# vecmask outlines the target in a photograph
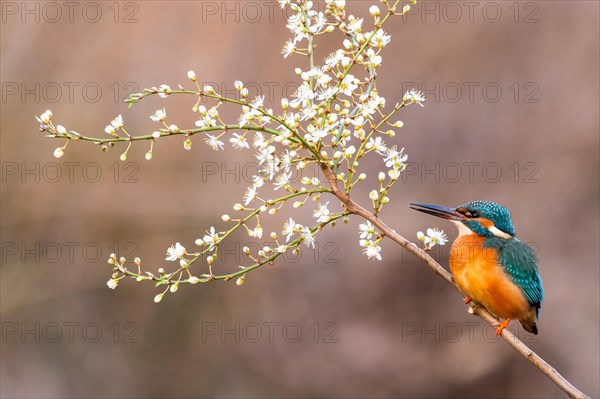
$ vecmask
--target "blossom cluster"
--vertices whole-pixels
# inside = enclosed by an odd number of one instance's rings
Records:
[[[351,212],[342,205],[321,200],[322,195],[332,195],[339,186],[346,196],[361,182],[375,185],[367,187],[374,217],[390,200],[388,193],[406,167],[408,156],[403,148],[394,141],[397,133],[405,124],[393,117],[402,108],[413,104],[424,105],[425,97],[421,92],[412,89],[403,95],[402,101],[390,106],[377,87],[377,73],[383,64],[382,52],[391,42],[391,37],[382,27],[390,17],[409,13],[410,4],[400,7],[400,0],[391,3],[386,0],[369,8],[372,21],[349,14],[345,0],[325,0],[325,11],[318,11],[311,0],[279,0],[280,7],[290,10],[286,25],[293,36],[283,44],[282,54],[285,59],[295,54],[306,60],[306,65],[294,68],[300,84],[290,98],[281,98],[279,104],[266,104],[264,96],[249,98],[249,90],[241,80],[233,82],[240,99],[228,98],[209,85],[201,86],[195,71],[189,71],[187,77],[193,87],[161,85],[132,94],[126,100],[131,106],[146,97],[156,95],[162,98],[178,95],[192,95],[196,100],[192,107],[196,119],[193,127],[181,128],[170,122],[166,106],[157,110],[148,118],[157,126],[151,134],[133,137],[126,129],[124,118],[119,114],[104,128],[105,138],[88,137],[53,124],[51,110],[37,117],[41,130],[54,138],[65,139],[65,144],[55,150],[55,157],[62,157],[69,142],[73,140],[92,141],[106,152],[120,143],[127,144],[119,159],[126,160],[134,142],[147,141],[151,145],[144,157],[152,160],[155,142],[173,136],[182,136],[184,150],[191,150],[197,135],[214,151],[250,151],[258,162],[259,168],[239,202],[233,205],[234,216],[223,214],[221,218],[230,228],[211,227],[194,242],[196,249],[189,252],[179,241],[168,249],[165,260],[178,263],[178,268],[170,272],[160,268],[158,273],[142,272],[140,258],[133,259],[134,269],[128,268],[129,260],[112,255],[108,261],[113,267],[113,274],[107,284],[113,290],[121,279],[128,277],[141,281],[149,280],[166,289],[154,298],[159,302],[167,292],[175,292],[181,284],[234,279],[241,286],[248,272],[273,261],[288,250],[298,251],[302,243],[313,248],[318,233],[326,226],[334,226],[339,218],[345,220]],[[274,215],[288,202],[295,208],[303,207],[310,198],[314,201],[313,220],[308,223],[289,217],[283,224],[280,232],[271,231],[267,234],[277,244],[257,250],[243,249],[248,264],[239,266],[239,271],[227,274],[214,273],[213,265],[219,254],[220,244],[237,229],[245,230],[249,237],[261,240],[266,235],[260,219]],[[370,222],[359,225],[359,243],[368,259],[382,260],[380,243],[383,237]],[[318,36],[336,33],[341,34],[340,48],[330,54],[317,55],[315,41]],[[304,177],[298,182],[291,181],[292,173],[302,173],[309,165],[315,165],[333,178]],[[220,115],[223,106],[234,106],[240,110],[235,121],[226,121]],[[380,167],[373,180],[359,170],[363,162],[373,162]],[[208,271],[195,277],[189,267],[201,260],[206,264]],[[444,244],[440,236],[430,235],[426,245]]]

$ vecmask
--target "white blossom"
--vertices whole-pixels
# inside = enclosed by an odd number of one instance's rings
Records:
[[[288,40],[285,44],[283,48],[281,53],[283,54],[284,58],[286,58],[295,52],[296,48],[296,44],[292,40]]]
[[[342,93],[350,97],[353,93],[358,87],[359,80],[351,74],[347,74],[342,81],[339,88]]]
[[[411,103],[416,102],[422,107],[425,107],[422,103],[426,101],[424,94],[420,91],[415,89],[411,89],[411,90],[406,92],[403,98],[403,101]]]
[[[233,147],[237,149],[249,148],[249,144],[246,139],[245,136],[237,134],[238,133],[233,133],[234,137],[230,138],[229,142],[232,143]]]
[[[295,232],[296,230],[296,225],[295,221],[291,218],[289,218],[285,223],[283,227],[282,234],[287,236],[286,237],[286,242],[290,242],[289,241],[291,237]]]
[[[303,227],[300,233],[306,246],[310,248],[314,248],[315,246],[315,240],[313,235],[311,231],[308,227]]]
[[[205,142],[214,150],[217,151],[220,149],[223,150],[224,143],[221,141],[216,137],[210,134],[206,134]]]
[[[171,246],[167,251],[167,256],[165,259],[168,261],[175,261],[180,258],[186,254],[186,249],[178,242],[174,245],[176,246]]]
[[[363,223],[359,225],[360,238],[363,239],[370,239],[371,237],[375,232],[374,226],[372,225],[370,221],[365,222],[367,223]]]
[[[49,124],[52,117],[52,111],[50,110],[46,110],[44,113],[43,112],[39,118],[44,124]]]
[[[211,226],[209,230],[207,231],[202,240],[207,245],[211,248],[218,243],[219,237],[218,233],[215,230],[214,226]]]
[[[391,40],[391,36],[386,34],[382,29],[378,29],[378,30],[375,34],[371,40],[371,44],[377,47],[382,48],[386,46]]]
[[[363,254],[365,254],[369,259],[373,259],[374,258],[380,261],[382,260],[381,253],[380,255],[381,249],[382,248],[378,245],[378,241],[364,240],[360,240],[360,244],[363,248]]]
[[[257,189],[255,185],[251,185],[253,186],[248,187],[244,195],[244,206],[248,205],[256,198],[257,194]]]
[[[275,184],[275,188],[273,189],[277,190],[289,184],[290,179],[293,173],[289,172],[287,173],[283,173],[279,175],[276,179]]]
[[[423,234],[421,231],[417,232],[417,238],[424,243],[425,249],[429,250],[436,245],[444,245],[448,240],[446,235],[444,231],[436,228],[427,228],[427,235]]]
[[[313,215],[317,220],[317,222],[321,223],[328,222],[330,219],[330,212],[328,208],[328,206],[329,202],[328,202],[324,204],[320,203],[317,209],[313,211]]]
[[[112,120],[110,125],[116,130],[123,128],[124,124],[124,121],[122,115],[119,115]]]
[[[156,122],[161,122],[165,120],[167,115],[166,112],[165,108],[163,108],[158,110],[154,113],[154,114],[150,116],[150,119]]]
[[[170,86],[166,85],[167,84],[163,84],[159,86],[158,91],[159,97],[163,98],[167,98],[169,94],[170,94],[172,90],[171,90]]]

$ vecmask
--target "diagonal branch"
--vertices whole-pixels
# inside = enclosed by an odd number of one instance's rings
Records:
[[[331,171],[328,166],[322,163],[320,167],[332,189],[332,193],[341,201],[349,212],[357,215],[369,221],[380,230],[383,235],[388,237],[418,257],[430,266],[436,273],[450,284],[456,288],[451,274],[436,261],[425,251],[399,234],[389,227],[377,217],[351,199],[344,191],[340,189],[335,176]],[[518,352],[532,363],[570,397],[580,399],[589,399],[589,397],[574,386],[567,380],[553,367],[520,340],[511,332],[507,329],[504,329],[501,334],[502,338]],[[469,312],[481,318],[491,326],[497,327],[498,320],[488,311],[478,304],[473,304],[469,310]]]

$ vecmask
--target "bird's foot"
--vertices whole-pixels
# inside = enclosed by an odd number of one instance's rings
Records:
[[[500,335],[502,332],[508,325],[511,319],[509,318],[506,319],[506,320],[500,323],[498,328],[496,331],[496,335]]]
[[[471,300],[469,297],[465,297],[463,300],[464,303],[467,304],[472,301]]]

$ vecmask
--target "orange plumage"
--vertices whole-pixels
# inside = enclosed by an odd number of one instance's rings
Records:
[[[498,263],[497,251],[493,248],[484,248],[485,237],[473,234],[459,236],[452,246],[450,254],[450,267],[455,283],[461,292],[471,299],[482,305],[491,312],[497,316],[508,319],[516,319],[525,321],[527,323],[530,319],[534,324],[536,318],[535,311],[528,302],[522,291],[510,278]]]

